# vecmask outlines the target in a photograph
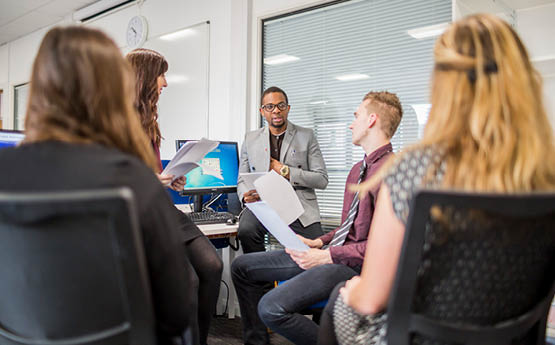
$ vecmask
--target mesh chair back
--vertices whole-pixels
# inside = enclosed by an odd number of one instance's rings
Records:
[[[388,337],[390,344],[429,343],[481,344],[540,343],[545,340],[545,323],[550,303],[553,297],[555,276],[555,194],[501,195],[490,195],[432,191],[421,191],[414,197],[393,292],[388,307]]]
[[[0,344],[32,344],[51,345],[74,344],[154,344],[154,319],[141,235],[130,189],[122,188],[109,190],[22,194],[0,193]]]

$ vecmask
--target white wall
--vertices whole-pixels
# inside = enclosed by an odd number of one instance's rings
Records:
[[[122,49],[123,53],[128,51],[125,40],[125,33],[128,21],[134,15],[141,14],[147,18],[149,25],[149,37],[157,36],[206,21],[210,21],[209,114],[208,132],[211,138],[225,140],[239,140],[245,133],[244,108],[243,111],[243,121],[237,121],[238,114],[232,114],[230,104],[231,89],[236,86],[236,81],[231,81],[231,71],[236,71],[232,63],[238,65],[241,61],[237,57],[237,52],[232,50],[232,34],[237,34],[237,29],[231,30],[232,12],[242,12],[243,3],[248,4],[245,0],[146,0],[141,9],[136,5],[128,6],[86,24],[101,29],[110,35]],[[4,99],[2,112],[5,127],[9,128],[13,127],[13,86],[29,81],[32,64],[42,38],[49,28],[45,28],[0,47],[0,88],[4,89]],[[175,126],[185,126],[188,119],[184,118]],[[68,19],[59,24],[70,24],[72,20]],[[238,80],[242,77],[246,81],[246,76],[237,76]],[[240,24],[235,22],[236,27]],[[165,159],[172,157],[161,157]]]
[[[517,30],[524,42],[527,48],[531,58],[535,65],[542,75],[544,83],[544,103],[551,121],[552,126],[555,130],[555,46],[554,42],[555,32],[555,23],[553,20],[555,17],[555,3],[517,11]]]
[[[133,5],[88,23],[88,25],[101,29],[111,36],[125,53],[130,50],[126,45],[125,33],[129,19],[135,15],[141,14],[148,20],[148,37],[154,37],[198,24],[203,22],[210,21],[210,48],[208,106],[208,127],[207,134],[211,139],[226,140],[238,140],[239,127],[237,123],[232,123],[229,112],[231,73],[230,63],[231,57],[231,2],[218,0],[147,0],[141,7]],[[180,139],[199,139],[187,130],[187,123],[195,120],[195,112],[187,110],[187,104],[183,104],[183,116],[170,119],[173,123],[169,124],[164,119],[163,108],[160,112],[160,121],[163,127],[184,128],[184,134]],[[173,140],[163,141],[161,151],[162,159],[170,159],[175,151]],[[185,61],[169,61],[171,67]],[[201,132],[200,136],[206,135]]]
[[[2,126],[6,126],[4,118],[4,114],[6,114],[6,119],[8,112],[8,106],[9,102],[8,101],[9,97],[8,93],[9,87],[8,66],[9,56],[8,45],[0,46],[0,90],[2,90],[2,102],[0,105],[0,114],[2,114]]]
[[[453,0],[453,6],[454,18],[457,19],[470,14],[480,12],[492,13],[497,15],[506,20],[513,25],[527,48],[531,59],[535,66],[542,76],[544,83],[544,103],[552,126],[555,131],[555,44],[552,43],[555,36],[555,23],[552,18],[555,18],[555,1],[550,4],[533,7],[512,11],[501,2],[478,0]]]
[[[34,32],[28,35],[0,47],[0,88],[4,90],[3,97],[2,112],[3,128],[13,128],[14,94],[13,90],[14,86],[25,83],[29,81],[33,62],[43,36],[49,30],[45,28]]]

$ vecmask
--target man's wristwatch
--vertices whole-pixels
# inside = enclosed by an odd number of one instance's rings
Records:
[[[284,177],[286,177],[289,173],[289,167],[286,165],[282,165],[282,167],[280,169],[280,175]]]

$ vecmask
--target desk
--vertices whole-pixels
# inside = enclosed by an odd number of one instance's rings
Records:
[[[222,259],[224,266],[222,276],[222,278],[226,283],[229,289],[229,297],[227,303],[228,318],[232,320],[235,316],[236,305],[237,303],[236,293],[232,283],[231,277],[230,268],[236,252],[228,246],[222,249]],[[237,234],[238,224],[230,225],[223,223],[219,224],[211,224],[197,225],[200,230],[210,239],[227,238],[236,238]]]
[[[213,238],[227,238],[236,237],[237,234],[238,224],[230,225],[225,224],[227,223],[219,223],[217,224],[207,224],[197,225],[198,227],[203,233],[206,236],[210,239]]]

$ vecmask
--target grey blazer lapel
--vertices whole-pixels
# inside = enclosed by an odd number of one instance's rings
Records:
[[[269,136],[269,131],[268,127],[265,127],[256,141],[256,147],[259,148],[257,157],[256,159],[257,165],[262,166],[264,170],[258,172],[269,171],[270,163],[270,159]]]
[[[296,132],[296,127],[290,122],[288,122],[287,127],[287,129],[283,141],[280,154],[280,162],[282,163],[284,162],[290,145]]]

